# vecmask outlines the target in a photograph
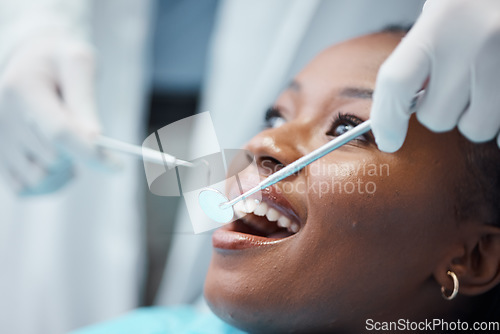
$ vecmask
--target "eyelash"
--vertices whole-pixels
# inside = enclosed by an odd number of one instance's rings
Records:
[[[354,127],[362,123],[363,121],[354,115],[341,113],[337,113],[333,120],[330,130],[325,135],[335,137],[339,136],[335,134],[335,130],[341,125],[346,125]],[[280,119],[284,122],[286,122],[283,117],[278,107],[272,106],[266,111],[265,118],[265,129],[275,128],[281,126],[281,123],[276,127],[276,120]],[[355,139],[357,140],[369,142],[370,140],[369,136],[366,134]]]
[[[362,120],[355,116],[350,114],[338,113],[333,120],[332,126],[331,126],[329,131],[326,134],[329,136],[335,137],[339,136],[335,134],[335,130],[341,125],[347,125],[353,127],[355,127],[363,122]],[[369,141],[369,137],[367,135],[364,135],[357,137],[356,140],[366,141],[368,142]]]

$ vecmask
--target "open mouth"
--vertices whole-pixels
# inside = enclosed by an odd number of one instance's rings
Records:
[[[232,231],[273,239],[280,239],[288,237],[298,233],[300,229],[300,225],[296,218],[289,214],[284,212],[270,203],[253,199],[247,199],[234,205],[235,215],[240,218],[233,223]]]
[[[248,198],[240,202],[236,203],[233,207],[235,214],[236,220],[216,230],[212,235],[212,244],[215,249],[224,250],[241,250],[253,248],[268,247],[293,239],[293,236],[299,233],[304,226],[305,217],[300,216],[293,205],[276,186],[270,186],[261,191],[261,200],[252,199]],[[252,182],[242,182],[242,186],[240,190],[234,186],[229,192],[229,198],[233,198],[253,187]]]

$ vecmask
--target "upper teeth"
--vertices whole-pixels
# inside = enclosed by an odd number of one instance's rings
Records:
[[[256,199],[252,200],[247,199],[239,202],[234,205],[234,209],[235,213],[238,217],[242,217],[246,214],[252,213],[258,216],[265,216],[270,221],[277,221],[277,224],[279,227],[286,228],[291,232],[296,233],[299,229],[299,225],[280,213],[280,212],[273,208],[269,207],[269,205]]]

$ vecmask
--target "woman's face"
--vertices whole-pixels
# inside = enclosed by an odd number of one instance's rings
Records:
[[[205,287],[205,295],[214,312],[228,322],[249,331],[270,331],[291,329],[306,329],[364,328],[366,319],[397,321],[401,316],[419,318],[444,305],[432,273],[456,239],[455,198],[455,183],[464,173],[463,159],[459,149],[458,133],[435,134],[427,131],[412,118],[405,146],[394,155],[378,151],[371,134],[355,140],[315,162],[297,174],[263,191],[263,203],[299,226],[298,232],[293,234],[277,226],[276,212],[268,213],[269,218],[261,216],[266,207],[220,229],[213,234],[214,252]],[[275,103],[275,109],[268,113],[270,127],[253,138],[246,147],[256,156],[262,178],[328,142],[346,130],[369,118],[372,92],[379,67],[401,39],[401,35],[380,33],[357,38],[330,48],[321,54],[301,72]],[[242,177],[243,189],[248,189],[258,181]],[[231,197],[238,193],[238,185],[231,185],[228,192]]]

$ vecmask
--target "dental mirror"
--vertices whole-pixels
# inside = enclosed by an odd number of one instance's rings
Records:
[[[217,222],[222,223],[227,223],[231,221],[234,215],[234,212],[232,206],[223,207],[223,204],[228,202],[228,198],[216,189],[206,188],[200,192],[198,199],[201,208],[206,215],[211,219]]]

